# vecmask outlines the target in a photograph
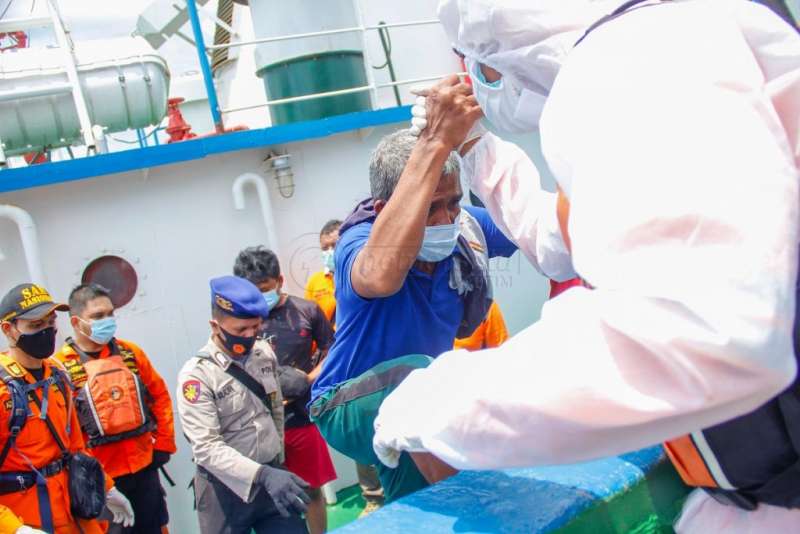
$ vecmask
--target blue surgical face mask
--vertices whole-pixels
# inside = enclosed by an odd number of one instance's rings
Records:
[[[450,256],[453,252],[456,246],[458,237],[460,233],[460,213],[452,224],[439,225],[426,227],[422,245],[417,257],[420,261],[429,262],[439,262]]]
[[[334,272],[334,249],[330,249],[326,250],[323,250],[321,254],[323,264],[325,268],[329,272]]]
[[[116,318],[112,316],[101,319],[89,321],[82,321],[91,325],[91,333],[88,334],[88,338],[95,343],[102,345],[109,343],[116,333],[117,325]]]
[[[269,311],[270,311],[276,307],[280,300],[280,296],[277,290],[278,289],[274,289],[269,291],[261,293],[267,304]]]

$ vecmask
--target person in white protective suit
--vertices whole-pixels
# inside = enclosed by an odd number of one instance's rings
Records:
[[[498,348],[473,353],[449,352],[412,374],[383,402],[375,426],[374,449],[383,462],[392,467],[400,451],[428,451],[458,469],[486,469],[570,463],[623,453],[690,434],[704,454],[723,454],[700,431],[761,408],[788,387],[798,401],[793,336],[798,255],[800,136],[800,35],[764,6],[742,0],[641,1],[596,27],[575,46],[592,24],[624,4],[620,1],[560,0],[443,0],[438,14],[450,38],[467,59],[477,98],[488,120],[503,131],[540,131],[543,154],[560,187],[559,226],[575,270],[592,288],[575,287],[545,305],[540,320]],[[536,172],[520,152],[486,135],[464,158],[474,189],[501,228],[546,275],[538,251],[552,250],[538,224],[541,212]],[[676,527],[679,532],[790,532],[800,524],[800,483],[782,507],[758,500],[747,510],[738,502],[723,504],[706,492],[693,492]],[[718,462],[697,484],[738,493],[736,463]],[[788,447],[800,451],[796,424],[781,434]]]

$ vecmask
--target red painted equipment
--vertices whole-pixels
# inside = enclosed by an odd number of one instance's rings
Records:
[[[472,81],[469,73],[466,66],[465,60],[463,57],[459,57],[459,60],[462,72],[467,72],[467,74],[464,79],[465,83],[471,86],[472,85]]]
[[[199,136],[191,131],[191,125],[186,122],[181,113],[179,106],[185,99],[181,97],[176,97],[168,99],[168,115],[169,119],[168,126],[165,130],[170,137],[167,143],[179,142],[200,137],[208,137],[222,133],[228,133],[246,130],[249,128],[242,125],[226,128],[219,132],[214,132],[203,134]]]
[[[183,102],[185,98],[179,97],[168,99],[168,124],[166,131],[169,135],[169,139],[167,143],[179,142],[197,137],[191,130],[191,125],[187,123],[183,117],[178,104]]]
[[[34,152],[28,153],[23,156],[25,161],[29,165],[34,165],[43,163],[47,163],[49,160],[49,154],[46,150],[41,152]]]
[[[13,32],[0,32],[0,53],[9,50],[21,48],[26,48],[27,46],[28,37],[26,33],[21,31],[15,31]],[[5,44],[6,39],[10,41],[10,44]]]

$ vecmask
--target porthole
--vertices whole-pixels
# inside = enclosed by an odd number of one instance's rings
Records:
[[[129,303],[135,295],[138,287],[138,276],[133,266],[123,258],[116,256],[109,255],[100,257],[92,261],[85,269],[82,276],[82,283],[87,284],[93,283],[101,285],[110,292],[112,302],[117,309]]]

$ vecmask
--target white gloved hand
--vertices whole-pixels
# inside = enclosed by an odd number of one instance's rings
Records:
[[[412,125],[410,129],[412,135],[417,136],[427,127],[426,110],[426,98],[423,96],[417,96],[415,103],[412,107],[411,112],[412,116],[411,123]]]
[[[381,431],[381,428],[376,419],[375,424],[375,432],[373,440],[373,448],[379,460],[388,467],[393,469],[398,467],[400,456],[402,451],[398,449],[389,436],[385,436]]]
[[[417,96],[415,103],[412,107],[411,111],[412,117],[411,122],[410,133],[415,136],[419,136],[422,131],[427,127],[426,100],[425,96]],[[482,120],[478,120],[474,124],[461,144],[456,151],[460,152],[463,146],[469,142],[484,136],[488,131],[483,124]],[[412,94],[416,90],[412,90]]]
[[[403,416],[393,417],[379,411],[374,423],[375,432],[373,440],[373,448],[377,456],[382,463],[391,468],[397,468],[399,461],[402,452],[427,452],[421,441],[418,437],[405,436],[406,432],[402,430],[407,422]]]
[[[131,505],[128,499],[116,488],[112,488],[107,494],[106,505],[113,516],[113,522],[121,524],[125,527],[130,527],[134,525],[134,513]]]
[[[46,532],[35,528],[23,525],[16,530],[14,534],[47,534]]]

